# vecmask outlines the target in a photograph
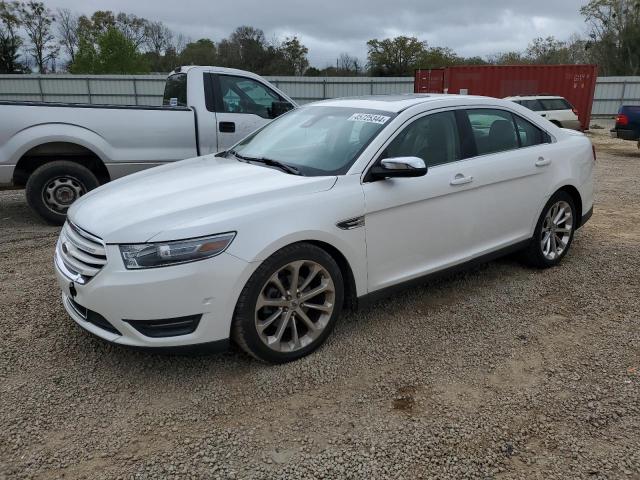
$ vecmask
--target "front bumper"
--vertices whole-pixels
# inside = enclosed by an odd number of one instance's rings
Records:
[[[58,283],[62,291],[62,301],[67,312],[76,323],[96,336],[113,343],[134,347],[167,349],[174,350],[178,347],[204,346],[211,343],[216,349],[228,341],[233,311],[239,294],[252,272],[252,265],[229,254],[225,253],[211,259],[167,267],[139,270],[125,270],[117,245],[107,245],[107,263],[97,275],[84,284],[79,284],[64,273],[63,265],[56,252],[55,270]],[[153,337],[144,334],[134,327],[136,320],[145,322],[185,318],[189,316],[197,316],[199,320],[194,332],[175,336]],[[103,318],[107,323],[100,321],[87,321],[85,309]]]

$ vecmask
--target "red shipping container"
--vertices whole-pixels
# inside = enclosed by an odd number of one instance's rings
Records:
[[[417,70],[415,74],[414,92],[419,93],[434,93],[438,91],[443,93],[458,94],[481,95],[499,98],[518,95],[557,95],[566,98],[578,111],[580,121],[583,128],[587,130],[589,126],[597,76],[597,65],[524,65],[490,66],[482,65],[480,66],[456,66],[443,69]],[[436,91],[437,81],[433,78],[438,78],[439,74],[443,74],[442,89]]]

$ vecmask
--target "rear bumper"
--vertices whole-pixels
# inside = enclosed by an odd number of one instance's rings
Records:
[[[613,138],[618,138],[624,140],[635,141],[640,139],[640,131],[635,130],[615,129],[615,128],[610,130],[610,136]]]
[[[579,120],[575,119],[577,120],[570,120],[562,121],[561,124],[562,128],[572,129],[573,130],[582,131],[583,129]]]

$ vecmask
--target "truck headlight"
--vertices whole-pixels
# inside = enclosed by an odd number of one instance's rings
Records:
[[[141,269],[167,266],[206,259],[220,254],[230,245],[236,235],[235,231],[211,236],[177,241],[126,245],[119,245],[119,247],[124,264],[127,269]]]

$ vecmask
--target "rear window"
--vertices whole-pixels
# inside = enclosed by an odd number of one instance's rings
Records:
[[[163,106],[187,106],[187,73],[178,73],[167,78],[163,97]]]
[[[542,106],[544,111],[555,110],[571,110],[573,107],[568,101],[563,98],[556,98],[552,99],[540,99],[538,100]]]

